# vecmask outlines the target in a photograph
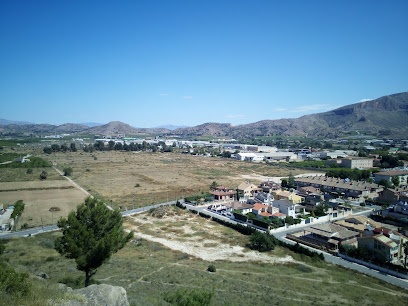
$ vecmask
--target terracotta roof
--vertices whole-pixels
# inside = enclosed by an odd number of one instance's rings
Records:
[[[269,206],[259,203],[255,203],[253,207],[251,208],[254,210],[268,209],[266,208]]]
[[[262,212],[260,213],[259,214],[259,215],[268,217],[273,215],[267,212]]]
[[[281,216],[285,216],[285,214],[278,212],[276,212],[272,214],[272,216],[281,217]]]

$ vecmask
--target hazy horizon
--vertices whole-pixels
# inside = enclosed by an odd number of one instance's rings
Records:
[[[42,2],[21,1],[0,3],[0,40],[3,46],[0,50],[0,101],[4,106],[0,117],[9,120],[56,124],[90,122],[106,123],[117,120],[142,128],[169,125],[193,126],[208,122],[230,123],[237,125],[269,119],[296,118],[303,115],[331,110],[341,106],[408,90],[408,59],[405,54],[408,47],[408,21],[404,14],[408,9],[408,1],[396,1],[388,3],[380,1],[339,2],[316,1],[310,2],[245,1],[197,2],[174,1],[136,2]]]

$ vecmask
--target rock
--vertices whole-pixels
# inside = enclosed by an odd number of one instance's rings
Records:
[[[103,284],[99,285],[91,285],[87,287],[71,291],[70,294],[76,295],[79,297],[64,303],[61,305],[67,306],[71,306],[84,305],[89,306],[93,305],[104,306],[129,306],[126,291],[123,287],[122,287]]]
[[[49,277],[45,272],[41,272],[37,275],[43,279],[48,279]]]

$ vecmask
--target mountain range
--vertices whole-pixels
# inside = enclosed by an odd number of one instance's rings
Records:
[[[356,132],[378,136],[397,137],[407,137],[408,129],[408,92],[395,94],[381,97],[377,99],[348,105],[326,112],[308,115],[292,119],[264,120],[249,124],[234,126],[228,123],[206,123],[192,127],[163,126],[156,128],[135,128],[125,123],[115,121],[102,125],[95,123],[78,124],[68,123],[62,125],[36,124],[15,121],[11,122],[0,118],[0,135],[25,135],[29,134],[62,133],[92,134],[109,136],[120,135],[167,135],[190,136],[227,136],[237,138],[245,137],[278,135],[297,136],[313,136],[336,137],[351,132]]]

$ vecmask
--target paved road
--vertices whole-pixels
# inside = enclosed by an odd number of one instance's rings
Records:
[[[59,230],[58,229],[57,225],[52,225],[48,226],[30,229],[26,230],[17,232],[10,232],[0,233],[0,239],[5,239],[22,237],[26,237],[42,233]],[[121,212],[122,216],[129,216],[137,214],[142,213],[151,209],[166,205],[171,205],[176,203],[176,201],[169,201],[171,202],[162,203],[149,206],[132,210],[129,210]],[[179,199],[180,203],[184,203],[184,201]]]
[[[57,225],[49,225],[51,226],[46,226],[42,228],[34,228],[22,231],[16,232],[12,232],[0,233],[0,239],[5,239],[23,237],[27,237],[31,235],[35,235],[41,233],[53,231],[59,230],[58,229]]]
[[[142,213],[149,210],[153,208],[156,208],[161,206],[170,205],[176,204],[176,201],[169,201],[171,202],[167,202],[153,205],[145,207],[125,211],[121,212],[122,216],[129,216]],[[182,199],[179,200],[180,203],[184,203],[184,200]]]

